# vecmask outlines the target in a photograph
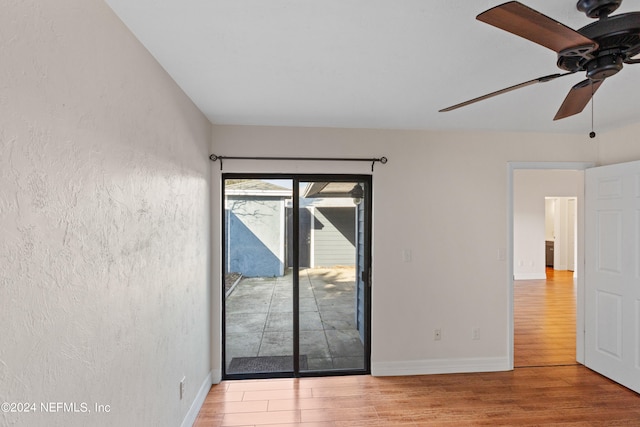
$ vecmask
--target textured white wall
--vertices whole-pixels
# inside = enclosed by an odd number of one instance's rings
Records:
[[[387,165],[376,164],[373,176],[373,268],[372,371],[377,375],[506,369],[508,365],[508,271],[506,260],[499,259],[499,253],[507,248],[507,164],[511,161],[596,161],[598,146],[583,135],[571,135],[407,131],[225,126],[213,126],[213,150],[215,154],[233,156],[318,156],[389,157]],[[224,172],[273,172],[370,173],[370,164],[237,161],[224,162]],[[214,229],[220,228],[220,209],[213,209]],[[218,187],[220,173],[216,162],[213,171],[214,189]],[[412,263],[403,262],[402,252],[407,249],[412,251]],[[433,341],[434,328],[442,329],[442,341]],[[481,340],[472,340],[473,327],[480,327]],[[219,364],[219,346],[214,349],[214,367]],[[219,293],[219,279],[214,277],[214,296]],[[216,344],[219,339],[219,323],[213,330]],[[214,207],[219,205],[217,189],[213,194]],[[221,313],[213,311],[217,323]]]
[[[36,413],[0,413],[0,425],[41,426],[179,426],[210,371],[209,213],[210,181],[209,146],[212,126],[101,0],[5,0],[0,15],[0,311],[0,402],[37,403]],[[74,413],[67,410],[83,410],[82,402],[94,411],[94,404],[110,405],[110,413]],[[185,398],[180,401],[178,384],[183,375],[187,377]],[[53,403],[59,413],[43,413],[40,404]],[[73,406],[57,407],[58,402]]]

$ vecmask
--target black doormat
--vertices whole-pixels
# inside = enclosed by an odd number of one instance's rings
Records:
[[[231,361],[227,373],[233,374],[254,373],[277,372],[289,372],[293,371],[293,356],[263,356],[259,357],[234,357]],[[300,355],[300,370],[308,370],[307,355]]]

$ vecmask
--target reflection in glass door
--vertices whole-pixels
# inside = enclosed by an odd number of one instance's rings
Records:
[[[223,318],[224,378],[251,378],[326,374],[331,373],[365,373],[369,371],[369,330],[370,188],[370,176],[251,176],[224,175],[224,314]]]

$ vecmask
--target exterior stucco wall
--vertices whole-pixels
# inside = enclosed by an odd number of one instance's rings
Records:
[[[282,276],[284,272],[284,229],[285,225],[284,216],[284,200],[280,198],[269,198],[245,196],[239,197],[227,197],[227,272],[239,272],[248,277],[257,277]]]

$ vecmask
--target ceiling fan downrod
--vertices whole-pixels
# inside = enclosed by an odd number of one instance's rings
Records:
[[[613,12],[618,9],[622,2],[622,0],[579,0],[577,3],[577,9],[582,12],[583,12],[589,17],[595,19],[605,19]]]

